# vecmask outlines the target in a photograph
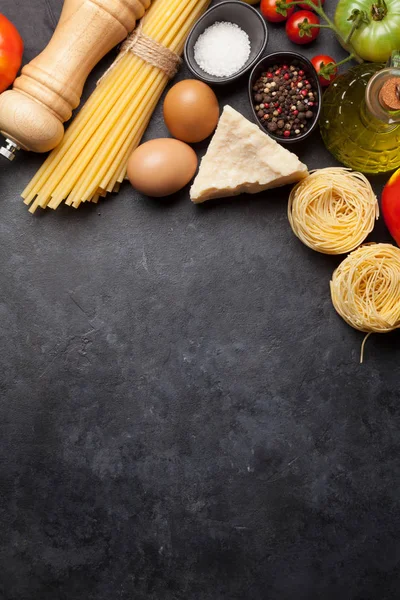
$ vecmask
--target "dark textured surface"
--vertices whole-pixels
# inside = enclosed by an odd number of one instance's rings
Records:
[[[18,196],[41,162],[41,157],[20,154],[15,164],[0,163],[1,200],[0,297],[1,332],[0,473],[0,598],[7,600],[382,600],[398,598],[400,585],[399,396],[399,333],[369,338],[364,366],[358,364],[362,334],[353,331],[334,313],[329,296],[329,277],[340,259],[321,256],[302,246],[291,233],[286,216],[287,190],[194,207],[185,192],[167,203],[142,200],[126,184],[118,196],[77,212],[67,208],[31,217]],[[17,23],[26,41],[26,61],[48,42],[62,0],[1,0],[1,10]],[[333,165],[317,134],[298,152],[311,168]],[[244,80],[219,94],[250,117]],[[270,27],[269,51],[291,48],[281,28]],[[304,50],[309,57],[319,48],[343,55],[326,31],[316,47]],[[147,136],[166,135],[159,107]],[[389,240],[382,221],[371,239]]]

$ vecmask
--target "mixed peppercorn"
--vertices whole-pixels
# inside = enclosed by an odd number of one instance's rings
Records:
[[[263,72],[253,87],[253,100],[258,119],[267,130],[274,135],[286,138],[300,136],[307,132],[314,122],[317,112],[319,99],[317,90],[307,78],[305,71],[299,66],[294,63],[290,65],[273,65],[268,71]]]

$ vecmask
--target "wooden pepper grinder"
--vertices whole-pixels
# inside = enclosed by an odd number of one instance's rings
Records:
[[[18,148],[38,152],[46,152],[56,147],[62,140],[64,133],[63,123],[71,118],[72,112],[79,104],[84,84],[90,72],[103,56],[124,39],[134,28],[137,20],[141,18],[152,0],[65,0],[61,16],[53,36],[45,50],[22,69],[21,75],[14,83],[13,89],[0,94],[0,131],[6,138],[6,146],[0,149],[0,154],[12,160]]]

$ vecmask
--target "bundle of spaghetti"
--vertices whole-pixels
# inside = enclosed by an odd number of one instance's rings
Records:
[[[369,182],[361,173],[353,172],[349,169],[335,167],[316,170],[294,187],[289,197],[288,216],[293,232],[304,244],[319,252],[327,254],[341,254],[350,252],[359,246],[373,229],[376,220],[379,216],[379,207],[377,199]]]
[[[331,282],[331,293],[333,305],[340,316],[352,327],[368,334],[389,332],[400,328],[400,249],[385,243],[367,244],[352,252],[339,266],[334,273]],[[364,345],[367,338],[365,338],[362,349],[363,354]]]
[[[135,54],[135,47],[122,51],[112,67],[100,81],[97,87],[68,129],[61,144],[50,154],[22,195],[31,213],[39,207],[56,209],[63,200],[77,209],[82,202],[90,201],[95,202],[109,192],[117,191],[126,175],[126,167],[129,156],[139,144],[156,106],[172,74],[162,67],[171,56],[182,55],[185,41],[192,27],[209,5],[210,0],[154,0],[140,24],[140,34],[151,47],[149,55],[153,56],[164,49],[167,54],[167,60],[162,56],[157,60],[143,58]]]

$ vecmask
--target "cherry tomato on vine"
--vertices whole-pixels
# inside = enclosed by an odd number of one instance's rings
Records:
[[[327,55],[318,55],[313,57],[311,61],[314,67],[317,72],[321,86],[325,87],[329,86],[332,81],[336,78],[337,72],[337,67],[334,59]]]
[[[313,12],[306,10],[302,10],[297,12],[296,12],[290,16],[286,23],[286,32],[289,39],[294,43],[302,45],[307,44],[313,41],[318,37],[320,29],[315,26],[320,24],[318,16]]]
[[[299,8],[306,10],[310,10],[311,11],[312,9],[306,2],[298,4]],[[310,0],[314,5],[318,7],[321,3],[321,6],[324,5],[324,0]]]
[[[292,1],[290,0],[262,0],[261,2],[260,9],[262,14],[267,21],[277,23],[285,21],[289,16],[293,14],[295,7],[293,6],[286,9],[285,10],[284,5]],[[277,4],[281,4],[281,7],[277,6]]]

